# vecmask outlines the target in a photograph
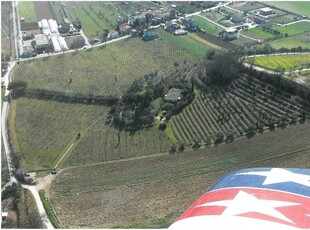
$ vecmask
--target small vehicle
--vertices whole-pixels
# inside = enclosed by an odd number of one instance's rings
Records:
[[[57,168],[56,170],[55,168],[51,170],[51,174],[55,175],[57,172]]]

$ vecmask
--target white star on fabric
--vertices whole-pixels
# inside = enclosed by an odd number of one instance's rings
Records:
[[[237,174],[238,175],[250,175],[265,176],[266,178],[264,182],[263,181],[263,185],[268,185],[278,183],[288,182],[292,182],[310,187],[310,175],[306,175],[302,174],[294,173],[290,171],[283,169],[277,168],[273,168],[269,171],[250,172],[246,172]]]
[[[282,201],[270,200],[265,200],[259,199],[254,196],[243,191],[239,191],[233,200],[225,200],[212,202],[203,204],[195,207],[212,206],[225,206],[227,207],[221,215],[232,216],[251,212],[255,212],[263,214],[270,216],[292,223],[294,222],[278,211],[274,208],[288,206],[299,205],[298,203],[286,202]]]

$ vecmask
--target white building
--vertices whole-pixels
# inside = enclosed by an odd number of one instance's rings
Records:
[[[61,52],[62,50],[58,41],[57,37],[56,36],[52,36],[51,38],[55,53],[56,52]]]
[[[50,27],[49,26],[47,19],[43,19],[42,21],[41,19],[42,29],[46,29]]]
[[[58,41],[61,49],[64,50],[69,50],[69,49],[66,42],[64,37],[58,36]]]
[[[52,19],[49,19],[48,22],[51,33],[58,33],[58,26],[56,21]]]

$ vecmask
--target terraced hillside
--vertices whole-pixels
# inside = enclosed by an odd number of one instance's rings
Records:
[[[200,93],[191,105],[186,108],[180,114],[173,117],[170,125],[177,139],[188,144],[192,143],[193,139],[197,137],[208,143],[216,140],[218,133],[222,133],[225,137],[232,136],[237,137],[246,134],[253,133],[257,130],[262,130],[268,127],[272,127],[276,125],[284,125],[289,122],[299,119],[306,112],[310,112],[310,103],[299,99],[298,97],[291,96],[280,90],[276,89],[272,86],[262,82],[255,78],[242,76],[225,89],[220,87],[214,87],[209,94]]]

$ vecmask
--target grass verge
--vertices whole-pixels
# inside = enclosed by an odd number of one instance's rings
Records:
[[[45,209],[48,216],[48,217],[55,228],[60,228],[60,226],[57,219],[55,214],[46,196],[45,197],[45,192],[42,188],[40,191],[39,189],[39,195]]]

